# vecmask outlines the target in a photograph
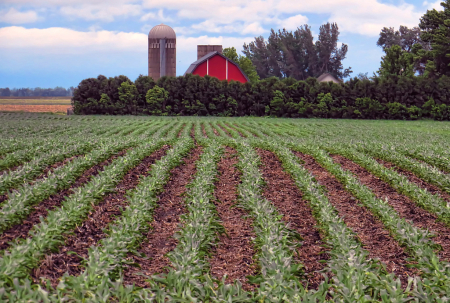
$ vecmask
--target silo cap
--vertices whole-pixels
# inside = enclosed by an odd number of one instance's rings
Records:
[[[161,24],[154,27],[150,30],[148,37],[152,39],[176,39],[176,35],[174,30],[169,26],[162,23]]]

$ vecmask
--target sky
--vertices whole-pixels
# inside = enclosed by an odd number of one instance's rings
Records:
[[[241,53],[243,44],[251,42],[258,36],[268,37],[271,29],[295,30],[299,26],[308,24],[317,38],[321,24],[328,22],[337,22],[340,32],[340,43],[348,44],[349,50],[343,64],[345,68],[352,67],[354,77],[359,73],[372,73],[378,70],[383,51],[375,45],[382,27],[417,26],[420,18],[428,9],[440,9],[440,1],[404,0],[202,0],[0,0],[0,88],[38,87],[47,88],[59,86],[66,87],[77,86],[81,80],[102,74],[108,77],[125,75],[134,81],[140,74],[147,74],[147,34],[153,26],[163,23],[173,27],[177,35],[177,75],[183,75],[190,64],[196,60],[197,44],[221,44],[224,48],[233,46]]]

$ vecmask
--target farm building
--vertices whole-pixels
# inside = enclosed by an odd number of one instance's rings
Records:
[[[174,30],[169,26],[163,24],[159,24],[151,29],[148,36],[148,75],[154,79],[155,81],[164,76],[176,76],[176,35]]]
[[[249,79],[236,63],[229,59],[223,55],[218,51],[214,51],[205,55],[196,61],[192,63],[185,73],[185,75],[190,73],[196,75],[203,76],[207,75],[218,78],[220,80],[237,81],[243,83],[249,82]]]
[[[328,82],[330,81],[336,83],[341,83],[342,81],[336,78],[332,75],[328,73],[324,73],[316,79],[318,80],[316,81],[321,82]]]

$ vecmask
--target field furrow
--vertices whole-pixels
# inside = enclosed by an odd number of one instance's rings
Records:
[[[354,197],[350,194],[338,180],[325,169],[318,164],[312,156],[296,152],[296,156],[300,158],[304,163],[304,165],[321,185],[325,187],[326,194],[330,202],[336,209],[339,215],[348,227],[355,233],[357,238],[361,243],[363,248],[369,252],[368,258],[379,259],[386,267],[389,272],[393,273],[401,279],[404,289],[408,283],[408,278],[417,275],[417,271],[408,267],[408,256],[398,242],[390,236],[389,231],[385,229],[381,221],[377,218]]]
[[[153,220],[150,224],[150,230],[146,235],[142,246],[137,250],[139,254],[130,255],[130,260],[139,265],[139,267],[129,265],[124,268],[124,284],[134,284],[141,287],[149,286],[145,280],[152,276],[160,273],[167,272],[166,268],[171,264],[166,254],[170,252],[177,246],[177,239],[173,237],[179,229],[180,221],[180,216],[186,212],[186,208],[183,201],[187,185],[195,174],[196,170],[195,165],[202,153],[202,147],[196,147],[190,151],[189,155],[183,160],[183,164],[176,167],[170,171],[170,178],[163,191],[158,197],[157,207],[154,211]],[[145,276],[138,274],[143,273]]]
[[[166,145],[151,155],[144,158],[141,163],[132,169],[124,176],[122,180],[116,187],[112,193],[103,198],[101,202],[94,206],[85,221],[76,227],[73,234],[69,235],[65,240],[64,245],[59,248],[58,252],[47,254],[45,258],[36,269],[33,270],[31,276],[36,283],[42,279],[46,279],[50,280],[53,287],[56,287],[64,273],[72,275],[79,275],[82,270],[82,261],[88,257],[88,249],[92,246],[97,246],[98,242],[106,236],[104,230],[110,223],[115,221],[117,217],[120,217],[124,208],[128,205],[128,201],[126,197],[128,191],[134,190],[139,183],[140,179],[148,174],[151,166],[158,160],[164,156],[169,146]]]
[[[252,239],[256,237],[252,227],[253,221],[244,210],[239,207],[237,200],[237,189],[240,179],[240,174],[236,167],[238,160],[236,151],[230,147],[226,147],[225,152],[218,164],[219,175],[215,185],[215,189],[214,194],[217,199],[215,203],[220,221],[225,230],[225,234],[219,236],[218,244],[213,249],[211,258],[209,261],[211,269],[211,275],[221,281],[226,275],[225,283],[231,284],[239,280],[242,284],[243,289],[248,290],[252,290],[255,286],[247,281],[246,277],[255,275],[256,271],[256,265],[253,260],[255,256],[255,251]]]
[[[320,283],[324,282],[324,277],[321,272],[325,268],[328,257],[322,238],[317,227],[317,223],[312,214],[311,208],[303,198],[299,190],[294,184],[291,178],[283,169],[281,164],[275,155],[271,152],[259,149],[258,154],[262,161],[261,171],[267,186],[263,193],[263,197],[271,201],[283,217],[283,221],[299,234],[301,238],[300,245],[296,250],[297,254],[294,258],[303,265],[302,270],[308,283],[308,288],[313,289],[317,289]]]
[[[436,237],[431,238],[434,242],[440,245],[442,249],[439,253],[440,258],[447,261],[450,261],[450,228],[442,222],[439,222],[436,216],[419,207],[412,201],[404,195],[400,194],[388,184],[373,175],[365,169],[353,162],[339,155],[336,155],[332,158],[345,169],[352,172],[357,177],[359,181],[366,186],[379,198],[387,202],[399,215],[401,217],[411,222],[417,227],[422,229],[431,231]]]

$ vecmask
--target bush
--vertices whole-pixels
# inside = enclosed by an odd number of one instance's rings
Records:
[[[344,83],[318,83],[315,78],[309,78],[304,81],[297,81],[293,78],[279,79],[273,77],[252,83],[241,83],[233,81],[221,81],[216,78],[207,76],[203,77],[189,74],[181,77],[162,77],[156,83],[149,77],[140,75],[134,83],[124,76],[109,78],[102,76],[83,80],[75,90],[72,102],[76,114],[125,114],[227,116],[260,116],[269,115],[279,117],[302,117],[380,119],[418,119],[425,117],[442,120],[448,120],[448,106],[450,106],[450,78],[444,76],[437,80],[423,77],[412,77],[392,76],[370,80],[354,78]]]

